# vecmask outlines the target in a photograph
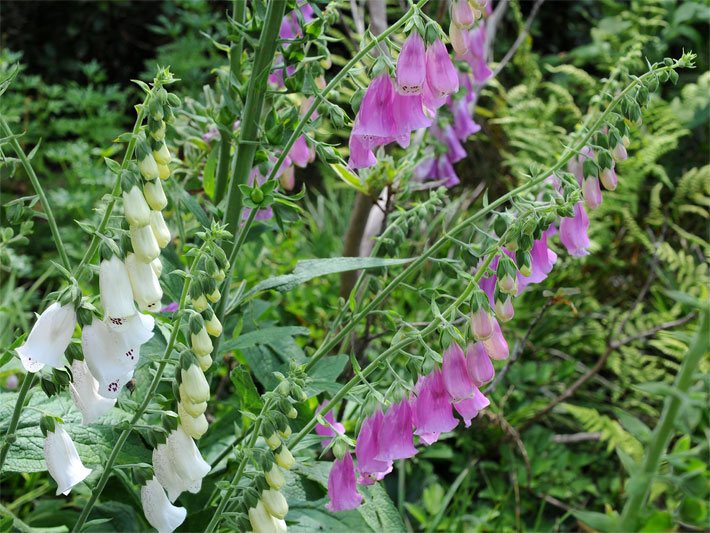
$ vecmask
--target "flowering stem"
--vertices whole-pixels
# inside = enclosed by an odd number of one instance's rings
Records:
[[[170,356],[176,344],[187,298],[192,278],[198,259],[202,254],[204,243],[193,259],[189,269],[189,275],[185,280],[179,302],[179,308],[174,319],[173,327],[165,351],[143,401],[135,412],[126,429],[123,430],[116,442],[104,466],[103,472],[73,529],[74,532],[80,532],[98,498],[105,487],[121,449],[150,404],[161,381],[162,375],[169,361]]]
[[[0,473],[1,473],[10,447],[14,440],[14,433],[19,423],[21,411],[24,406],[28,392],[32,386],[36,375],[35,373],[28,373],[24,378],[20,388],[11,419],[0,450]]]
[[[693,375],[703,357],[708,353],[708,331],[710,331],[710,309],[707,305],[701,315],[698,329],[691,345],[684,358],[673,387],[676,393],[666,398],[661,418],[652,435],[650,444],[640,471],[633,473],[627,485],[629,495],[622,512],[618,529],[620,531],[633,531],[638,530],[638,517],[644,507],[662,456],[668,446],[676,419],[693,379]]]
[[[70,262],[55,219],[53,212],[39,180],[33,168],[29,159],[23,150],[16,137],[11,130],[4,117],[0,114],[0,125],[3,133],[9,141],[26,172],[39,199],[47,218],[48,224],[62,263],[67,270],[71,269]]]

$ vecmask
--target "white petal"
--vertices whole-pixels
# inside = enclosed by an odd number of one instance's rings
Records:
[[[16,349],[24,367],[29,372],[38,372],[45,364],[55,368],[63,368],[63,355],[69,344],[76,324],[76,315],[74,309],[71,305],[61,305],[55,302],[46,309],[38,318],[24,344]]]
[[[123,199],[124,215],[129,224],[129,225],[142,226],[149,224],[149,218],[150,210],[141,190],[138,186],[134,186],[127,192],[123,192]]]
[[[164,248],[170,242],[171,236],[170,231],[166,224],[161,211],[157,211],[153,210],[150,215],[150,225],[155,238],[160,248]]]
[[[74,360],[71,369],[73,377],[73,381],[70,385],[70,392],[75,404],[82,414],[84,425],[94,422],[111,409],[115,404],[117,400],[102,397],[99,393],[99,383],[92,375],[85,361]]]
[[[70,493],[72,487],[84,480],[92,471],[83,465],[73,442],[61,425],[57,423],[54,432],[48,432],[44,444],[44,452],[48,470],[53,479],[57,482],[57,495],[62,494],[66,495]]]
[[[149,263],[141,262],[134,253],[129,253],[126,259],[126,264],[133,293],[134,298],[142,311],[157,311],[160,305],[160,301],[163,293],[157,276]]]
[[[155,321],[153,317],[147,314],[138,313],[127,320],[125,329],[121,330],[119,334],[123,337],[124,342],[129,346],[140,346],[145,343],[153,337],[153,332]]]
[[[150,525],[157,529],[159,533],[170,533],[182,524],[186,517],[186,509],[172,505],[168,499],[162,486],[154,477],[141,488],[141,500],[145,516]]]
[[[130,226],[130,237],[131,243],[134,253],[141,262],[145,263],[149,263],[160,255],[160,248],[150,225],[141,227],[135,226]]]
[[[82,344],[86,362],[92,374],[99,383],[99,395],[109,398],[116,398],[124,385],[131,379],[139,358],[139,346],[129,346],[121,335],[110,328],[103,322],[95,318],[91,324],[83,328],[82,335]]]
[[[184,430],[180,425],[177,430],[173,431],[169,436],[166,443],[172,459],[172,463],[178,475],[184,479],[193,482],[199,482],[200,486],[202,478],[210,471],[210,467],[208,463],[204,461],[194,441]],[[199,491],[199,486],[196,491],[190,491],[195,492]]]
[[[108,260],[103,260],[100,265],[99,279],[101,303],[104,308],[109,325],[117,329],[125,327],[126,320],[137,313],[133,299],[132,289],[125,264],[115,255]]]
[[[194,483],[182,479],[175,470],[172,461],[172,456],[167,444],[158,444],[158,447],[153,450],[153,469],[155,476],[168,493],[171,502],[174,502],[183,492],[194,488]],[[189,492],[196,492],[192,490]]]

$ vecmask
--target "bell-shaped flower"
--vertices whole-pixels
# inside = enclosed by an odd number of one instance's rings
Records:
[[[371,148],[388,142],[396,136],[393,112],[393,102],[395,93],[391,78],[386,72],[373,79],[365,93],[352,130],[351,135],[359,136],[366,147]]]
[[[197,416],[190,415],[186,410],[183,402],[178,402],[178,414],[182,428],[186,434],[195,439],[200,439],[208,429],[208,422],[203,412]]]
[[[462,28],[469,29],[474,25],[476,19],[468,0],[454,0],[451,6],[451,16],[453,23]]]
[[[270,488],[276,490],[280,490],[284,485],[286,480],[280,468],[276,463],[272,463],[270,470],[265,472],[265,477],[266,481]]]
[[[149,524],[153,527],[160,533],[170,533],[179,527],[185,520],[187,513],[185,508],[172,505],[167,496],[164,489],[157,479],[154,477],[141,487],[141,501],[145,517]]]
[[[82,346],[86,362],[91,373],[99,383],[98,393],[102,396],[113,399],[117,397],[120,391],[132,377],[139,358],[140,345],[128,345],[121,334],[114,331],[102,321],[94,318],[92,324],[84,326],[82,333]]]
[[[512,302],[512,298],[509,294],[499,293],[496,296],[494,305],[496,316],[499,320],[503,322],[507,322],[514,317],[514,307]]]
[[[347,164],[353,169],[368,168],[375,165],[377,161],[370,147],[368,147],[363,138],[359,136],[351,134],[349,141],[350,156]]]
[[[202,480],[210,470],[209,464],[205,462],[193,440],[179,424],[177,429],[170,433],[165,443],[158,445],[153,452],[153,466],[156,477],[160,483],[166,490],[171,501],[174,501],[184,490],[196,494],[201,488]]]
[[[606,168],[602,170],[600,174],[600,178],[601,182],[605,189],[611,191],[615,190],[618,184],[618,178],[613,166],[610,168]]]
[[[401,94],[410,95],[417,95],[421,94],[426,75],[426,60],[425,45],[422,38],[416,30],[413,30],[404,42],[397,60],[396,71],[396,77],[397,89]]]
[[[450,106],[453,118],[453,128],[456,135],[460,141],[464,141],[474,134],[480,131],[481,127],[474,120],[468,106],[469,105],[465,98],[461,98],[459,99],[454,99]]]
[[[281,188],[287,191],[292,191],[295,186],[295,169],[293,166],[289,166],[285,168],[279,177],[279,184]]]
[[[487,310],[481,307],[472,314],[471,321],[471,330],[475,339],[479,341],[485,340],[491,337],[494,331],[493,324],[493,318]]]
[[[432,122],[424,113],[421,95],[407,95],[395,94],[393,101],[393,115],[396,127],[395,132],[399,143],[401,137],[406,136],[408,144],[409,132],[430,126]]]
[[[163,292],[158,279],[150,263],[140,261],[134,253],[128,253],[126,260],[126,264],[133,293],[133,297],[138,304],[140,309],[146,311],[158,311]]]
[[[101,303],[105,311],[107,321],[110,326],[119,329],[124,328],[129,318],[137,313],[133,299],[132,289],[127,269],[123,261],[117,255],[113,255],[108,259],[103,259],[100,264],[99,271],[99,283]]]
[[[452,407],[448,392],[447,392],[441,370],[437,369],[426,376],[420,377],[415,388],[416,397],[411,400],[413,423],[416,428],[415,432],[425,444],[429,445],[438,440],[440,434],[451,431],[458,425],[458,421],[453,417]]]
[[[413,444],[413,428],[411,408],[407,400],[404,399],[399,402],[391,406],[384,416],[378,437],[379,454],[375,458],[381,461],[392,461],[409,458],[415,456],[417,451]]]
[[[482,342],[477,342],[468,345],[466,359],[468,374],[477,388],[492,380],[495,374],[495,370]]]
[[[628,154],[624,143],[619,143],[612,149],[612,156],[615,161],[622,161],[628,159]]]
[[[147,180],[153,180],[159,177],[159,172],[158,165],[152,153],[147,153],[139,163],[139,170],[142,176]]]
[[[48,471],[57,484],[56,494],[68,495],[73,487],[88,477],[92,470],[84,467],[72,439],[60,424],[56,422],[52,431],[47,430],[44,442],[44,453]]]
[[[355,470],[353,460],[351,455],[348,451],[342,458],[335,460],[331,469],[328,479],[328,495],[330,500],[326,507],[330,511],[334,512],[355,509],[362,503],[362,496],[357,492]]]
[[[486,396],[481,393],[479,389],[476,389],[472,398],[467,399],[456,403],[454,406],[463,419],[466,427],[469,427],[472,419],[476,417],[478,413],[490,404],[490,402]]]
[[[69,386],[70,393],[75,404],[82,414],[82,423],[85,425],[95,422],[115,405],[116,399],[105,398],[99,394],[99,382],[93,377],[88,366],[85,361],[73,360],[71,368],[71,372],[73,379]]]
[[[220,336],[223,330],[222,324],[217,317],[215,313],[212,313],[211,317],[205,320],[205,327],[207,331],[210,336],[216,337]]]
[[[128,346],[140,346],[150,340],[153,336],[153,331],[155,323],[155,319],[151,315],[140,313],[136,313],[126,321],[125,327],[118,332]]]
[[[293,164],[301,168],[305,168],[314,158],[314,153],[310,148],[307,142],[305,135],[302,135],[297,138],[289,152],[289,156]]]
[[[442,126],[436,126],[432,127],[431,132],[434,137],[447,147],[447,157],[452,164],[465,158],[467,154],[460,142],[454,130],[451,125],[447,124]]]
[[[164,209],[167,205],[167,198],[164,192],[161,181],[157,180],[146,182],[143,187],[143,192],[145,200],[150,209],[158,211]]]
[[[187,395],[191,402],[195,403],[208,401],[210,397],[210,388],[204,374],[198,366],[194,365],[190,365],[187,369],[180,369],[182,384]]]
[[[204,356],[199,356],[198,359],[199,365],[203,372],[208,370],[211,366],[213,361],[210,355],[206,355]]]
[[[322,417],[330,424],[328,426],[318,423],[315,428],[315,433],[320,436],[334,437],[338,434],[345,434],[345,429],[344,425],[336,421],[333,411],[330,411]],[[319,412],[327,406],[329,402],[325,401],[318,406],[317,412]],[[322,446],[326,447],[330,444],[331,440],[330,438],[321,441]]]
[[[443,356],[442,373],[444,384],[447,392],[453,403],[469,397],[474,393],[475,386],[467,371],[466,360],[463,350],[458,344],[454,343],[445,351]]]
[[[76,325],[76,314],[73,305],[62,305],[55,301],[38,317],[25,342],[15,350],[20,357],[23,367],[29,372],[37,372],[47,365],[53,368],[63,368],[63,356],[69,344]]]
[[[597,209],[602,204],[602,194],[598,177],[594,176],[589,176],[584,179],[582,189],[584,200],[586,207],[591,210]]]
[[[448,96],[440,96],[438,92],[437,94],[426,79],[422,91],[422,101],[425,108],[429,110],[429,114],[432,116],[436,115],[436,111],[447,102]]]
[[[434,177],[439,180],[444,180],[443,185],[448,188],[451,188],[459,184],[460,180],[452,164],[447,155],[440,155],[437,159],[435,173]]]
[[[276,464],[282,468],[289,470],[295,465],[295,460],[289,449],[283,444],[274,456]]]
[[[392,471],[393,462],[390,460],[384,460],[378,459],[380,452],[380,444],[378,437],[383,428],[384,416],[379,408],[373,415],[365,419],[363,423],[356,441],[356,446],[355,451],[358,462],[358,469],[360,473],[359,483],[366,485],[370,485],[379,480]]]
[[[157,243],[160,248],[165,248],[170,241],[171,237],[170,231],[165,222],[162,212],[153,210],[150,214],[150,227]]]
[[[494,319],[493,323],[494,325],[494,331],[492,336],[483,342],[485,351],[491,359],[500,360],[508,359],[509,353],[509,347],[503,335],[498,321]]]
[[[488,81],[492,77],[493,73],[486,61],[487,45],[487,32],[485,24],[481,24],[467,33],[468,41],[468,52],[462,58],[468,62],[472,70],[473,76],[476,84],[481,85]]]
[[[262,491],[260,500],[267,512],[275,518],[284,519],[289,509],[288,504],[282,493],[277,490],[267,489]]]
[[[140,188],[135,184],[127,191],[124,190],[122,194],[123,200],[124,215],[127,221],[130,226],[141,227],[149,224],[150,209]]]
[[[574,217],[563,217],[560,221],[560,225],[559,230],[560,240],[570,254],[574,256],[582,256],[587,255],[590,242],[588,235],[588,231],[590,223],[586,211],[582,202],[578,202],[574,207]]]
[[[469,48],[469,41],[466,34],[466,31],[452,21],[449,26],[449,39],[456,55],[460,57],[467,53]]]
[[[519,288],[519,294],[528,284],[535,283],[539,283],[545,280],[551,271],[557,259],[557,254],[548,248],[547,238],[554,230],[553,226],[542,234],[541,238],[534,241],[533,246],[530,252],[531,256],[531,273],[528,277],[520,275],[518,280]]]
[[[158,150],[153,149],[152,153],[153,157],[157,164],[166,165],[171,161],[171,155],[167,146],[163,141],[160,145]]]
[[[260,500],[256,506],[248,510],[249,521],[252,527],[253,533],[277,533],[277,528],[276,519],[267,511],[264,505]]]
[[[160,255],[160,248],[157,241],[151,224],[140,227],[134,226],[130,226],[130,240],[135,256],[140,262],[148,264]]]
[[[494,307],[494,295],[497,284],[497,276],[494,274],[489,276],[484,276],[479,282],[479,286],[484,292],[488,297],[490,305]],[[496,257],[491,264],[491,268],[495,268],[494,263],[496,263],[498,258]]]
[[[440,39],[436,39],[426,50],[426,78],[428,86],[434,97],[439,98],[446,97],[456,92],[459,87],[458,73],[450,57],[446,47]]]
[[[213,349],[213,345],[205,328],[203,327],[196,333],[191,333],[191,347],[195,354],[199,357],[205,356],[211,354]]]

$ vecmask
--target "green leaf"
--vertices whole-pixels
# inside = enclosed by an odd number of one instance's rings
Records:
[[[260,396],[252,379],[249,371],[244,365],[237,365],[230,374],[230,378],[235,387],[235,393],[240,404],[241,409],[247,410],[255,413],[259,412],[262,406],[262,402]]]
[[[665,511],[657,511],[651,515],[639,531],[646,533],[660,533],[673,530],[673,518],[671,514]]]
[[[618,517],[607,515],[602,513],[576,510],[572,510],[571,513],[580,521],[598,531],[617,531],[618,529],[617,522],[618,524]]]
[[[331,167],[340,179],[342,180],[351,187],[364,194],[367,194],[367,189],[361,181],[359,177],[343,165],[338,163],[339,164],[331,164]]]
[[[107,166],[111,172],[117,175],[121,173],[121,166],[119,163],[112,159],[108,157],[104,157],[104,160]]]
[[[341,354],[323,358],[314,365],[310,373],[312,380],[308,385],[306,392],[310,398],[325,391],[333,394],[339,390],[341,385],[337,383],[337,379],[342,372],[348,361],[348,355]]]
[[[296,326],[285,326],[283,327],[268,327],[242,334],[237,338],[223,343],[221,347],[221,351],[226,351],[241,350],[263,344],[274,344],[279,345],[281,340],[285,337],[291,338],[295,336],[304,335],[308,335],[309,332],[307,328]]]
[[[191,212],[200,225],[204,227],[210,227],[210,220],[194,196],[190,195],[183,187],[174,187],[173,190],[175,190],[181,203]]]
[[[305,282],[320,276],[350,271],[385,267],[406,264],[415,260],[417,258],[391,259],[386,259],[371,257],[338,257],[332,258],[306,260],[298,262],[292,274],[283,275],[270,278],[258,284],[249,291],[249,295],[272,288],[280,292],[286,292]]]
[[[203,172],[203,188],[208,197],[213,200],[215,191],[215,173],[217,162],[218,150],[212,150],[205,164]]]

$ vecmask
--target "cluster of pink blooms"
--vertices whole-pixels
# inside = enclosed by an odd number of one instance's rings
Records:
[[[419,378],[410,396],[390,406],[384,413],[378,408],[374,414],[364,420],[358,436],[355,450],[357,469],[349,452],[334,462],[328,481],[328,490],[330,501],[327,507],[331,512],[352,509],[361,504],[362,497],[357,490],[357,484],[370,485],[384,478],[392,469],[394,461],[412,458],[417,452],[413,437],[418,436],[420,444],[429,445],[437,441],[442,433],[451,432],[460,422],[453,414],[454,408],[468,428],[472,419],[490,403],[478,388],[493,378],[495,373],[490,357],[501,355],[495,351],[490,353],[487,341],[469,345],[465,353],[459,345],[454,343],[444,353],[442,366]],[[344,433],[344,427],[335,421],[331,412],[324,417],[330,426],[318,425],[315,432],[321,436],[334,437],[338,433]],[[356,479],[356,469],[359,475]]]

